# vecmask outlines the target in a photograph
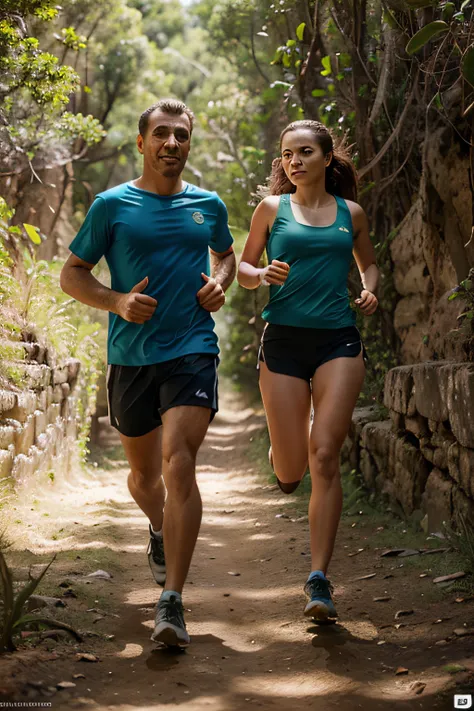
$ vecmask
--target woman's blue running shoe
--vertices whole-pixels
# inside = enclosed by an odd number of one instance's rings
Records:
[[[308,602],[304,610],[304,615],[318,621],[323,622],[329,619],[337,618],[337,613],[332,598],[332,586],[328,579],[318,575],[308,580],[304,587],[304,592],[308,598]]]

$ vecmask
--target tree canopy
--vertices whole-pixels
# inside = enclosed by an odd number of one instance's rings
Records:
[[[0,182],[7,187],[10,176],[21,176],[22,185],[40,185],[45,168],[63,167],[68,170],[57,213],[63,210],[73,227],[78,227],[95,193],[136,176],[141,168],[135,145],[138,117],[146,107],[165,95],[173,95],[187,102],[198,117],[186,178],[208,189],[217,190],[228,206],[231,224],[239,236],[247,230],[258,186],[264,183],[277,152],[279,132],[288,121],[304,117],[320,120],[352,147],[360,178],[359,198],[369,215],[374,242],[385,277],[381,296],[384,309],[371,328],[382,329],[393,352],[397,348],[391,316],[396,298],[391,275],[389,244],[417,194],[424,165],[423,143],[427,133],[443,125],[459,144],[459,151],[473,161],[474,73],[473,0],[197,0],[185,3],[178,0],[67,0],[59,7],[51,0],[4,0],[0,13]],[[254,308],[253,296],[241,294],[245,325]],[[14,206],[19,216],[22,200],[31,200],[31,190],[16,190]],[[73,194],[68,203],[66,186],[73,184]],[[15,215],[10,211],[9,221],[15,226]],[[239,352],[239,362],[248,356]]]

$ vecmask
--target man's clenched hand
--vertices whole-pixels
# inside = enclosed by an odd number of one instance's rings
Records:
[[[157,302],[154,298],[142,293],[148,284],[148,277],[146,277],[133,287],[129,293],[121,294],[117,302],[117,314],[126,321],[134,323],[142,324],[151,319],[157,306]]]
[[[216,312],[225,304],[225,294],[220,284],[218,284],[214,278],[210,277],[203,273],[201,275],[205,282],[205,285],[198,291],[197,296],[199,303],[203,308],[210,312]]]

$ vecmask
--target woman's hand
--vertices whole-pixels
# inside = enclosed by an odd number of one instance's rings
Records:
[[[378,300],[375,295],[371,292],[367,290],[363,290],[361,293],[360,298],[355,300],[356,305],[361,311],[364,316],[369,316],[373,314],[376,310],[378,306]]]
[[[288,277],[290,268],[289,264],[276,260],[272,260],[271,264],[260,271],[260,279],[262,284],[269,285],[283,285]]]

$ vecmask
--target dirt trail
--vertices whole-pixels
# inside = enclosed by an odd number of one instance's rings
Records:
[[[224,394],[221,411],[212,425],[199,458],[198,475],[204,503],[203,523],[184,599],[191,645],[186,652],[175,653],[152,646],[153,607],[161,590],[153,583],[146,559],[146,520],[127,495],[125,462],[111,462],[94,472],[79,495],[78,482],[64,490],[55,523],[68,535],[55,541],[39,535],[28,547],[37,554],[56,549],[71,552],[59,555],[47,594],[63,594],[58,582],[69,581],[78,598],[69,598],[61,618],[99,635],[86,637],[80,646],[61,643],[52,650],[20,652],[0,665],[5,691],[16,685],[15,698],[51,702],[53,709],[164,709],[186,711],[233,711],[255,707],[285,711],[340,709],[344,710],[453,709],[453,690],[468,689],[474,664],[468,660],[473,637],[435,645],[473,615],[473,603],[454,604],[454,594],[442,601],[424,602],[422,594],[434,586],[430,578],[420,579],[418,570],[408,571],[368,549],[349,557],[376,535],[373,522],[342,523],[331,573],[341,624],[317,628],[303,619],[303,584],[309,569],[308,524],[301,519],[303,502],[284,496],[267,484],[247,456],[249,440],[263,425],[262,417],[243,407],[234,395]],[[85,679],[74,679],[75,687],[43,698],[42,691],[25,685],[26,679],[52,686],[81,672]],[[95,580],[85,583],[78,575],[104,567],[114,574],[112,580]],[[393,627],[396,610],[414,608],[410,626]],[[118,445],[114,431],[104,425],[101,437],[104,448]],[[469,670],[453,676],[441,669],[449,662],[460,663]],[[101,660],[94,664],[76,660],[77,651],[94,653]],[[373,597],[389,595],[389,602],[373,602]],[[358,576],[375,572],[373,579],[357,581]],[[406,667],[410,672],[396,676],[397,667]],[[98,636],[106,634],[115,635],[110,642]],[[289,518],[275,518],[283,511]]]

